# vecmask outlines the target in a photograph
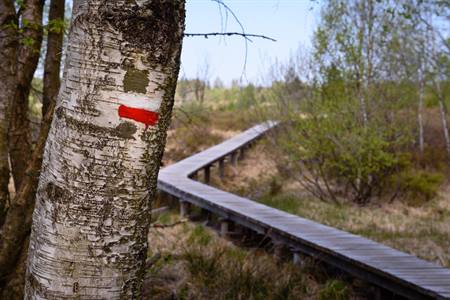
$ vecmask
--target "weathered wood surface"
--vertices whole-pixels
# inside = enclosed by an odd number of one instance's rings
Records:
[[[222,160],[227,156],[235,157],[237,151],[245,147],[277,124],[273,122],[267,122],[256,126],[226,141],[165,168],[160,171],[158,181],[158,188],[162,191],[172,195],[184,201],[205,209],[223,218],[254,230],[288,246],[295,252],[300,252],[313,256],[363,279],[401,295],[413,299],[450,299],[450,270],[365,238],[305,219],[230,193],[212,187],[189,178],[202,169],[209,168],[214,163]]]

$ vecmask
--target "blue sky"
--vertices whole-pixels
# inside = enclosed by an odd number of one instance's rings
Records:
[[[283,61],[288,59],[290,55],[295,54],[300,45],[310,47],[312,34],[319,20],[320,5],[315,1],[307,0],[223,0],[225,4],[229,6],[237,16],[245,28],[246,32],[266,35],[275,38],[278,42],[273,42],[255,38],[252,43],[248,43],[248,52],[245,81],[258,82],[267,74],[269,66],[276,60]],[[209,66],[209,77],[213,82],[216,77],[220,77],[228,85],[232,79],[239,79],[242,73],[245,55],[245,44],[243,39],[239,37],[210,37],[206,40],[202,37],[186,37],[183,44],[181,76],[189,78],[195,77],[198,71],[205,67],[205,59]],[[186,33],[215,32],[220,32],[225,21],[225,12],[222,7],[222,19],[219,9],[218,4],[210,0],[187,0],[186,7]],[[226,31],[240,31],[239,26],[229,13]]]
[[[318,0],[222,0],[237,16],[247,32],[269,36],[277,40],[276,42],[254,38],[253,43],[249,41],[245,76],[241,77],[245,58],[245,43],[242,37],[211,37],[207,39],[200,37],[188,37],[183,40],[182,65],[180,72],[180,77],[195,78],[199,70],[203,69],[207,60],[209,67],[209,76],[211,83],[219,76],[225,84],[230,84],[233,79],[241,79],[245,82],[261,83],[263,77],[267,75],[269,67],[277,60],[282,62],[288,60],[290,56],[295,54],[299,46],[310,47],[312,35],[319,21],[320,5]],[[237,23],[229,13],[226,19],[224,7],[220,12],[218,3],[213,0],[186,0],[186,33],[221,32],[222,30],[232,32],[241,30]],[[42,66],[40,66],[37,75],[42,76]],[[72,1],[68,0],[68,5],[72,6]]]

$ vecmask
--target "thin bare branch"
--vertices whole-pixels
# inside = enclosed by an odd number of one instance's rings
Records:
[[[240,21],[239,19],[231,8],[222,1],[224,0],[210,0],[214,2],[215,2],[224,7],[227,15],[228,17],[228,12],[230,13],[238,24],[241,29],[243,35],[244,33],[245,35],[245,29],[243,25]],[[246,39],[244,39],[245,43],[245,51],[244,62],[242,71],[241,75],[241,79],[244,77],[246,77],[246,70],[248,54],[248,40]]]
[[[236,32],[213,32],[209,33],[185,33],[184,36],[187,37],[194,37],[198,36],[202,37],[207,38],[210,36],[240,36],[251,42],[254,42],[249,38],[259,38],[266,39],[271,41],[276,42],[276,39],[263,35],[257,34],[244,33]]]

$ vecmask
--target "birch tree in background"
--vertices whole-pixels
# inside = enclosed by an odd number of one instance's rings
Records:
[[[450,144],[449,127],[447,117],[447,108],[445,102],[445,96],[441,86],[441,82],[445,82],[445,75],[442,69],[444,68],[439,64],[443,62],[441,60],[442,56],[438,52],[436,48],[436,32],[432,28],[428,30],[431,40],[431,46],[432,62],[434,71],[432,75],[432,85],[437,96],[439,105],[439,109],[442,127],[446,149],[449,161],[450,161]]]
[[[170,119],[179,66],[184,24],[184,1],[137,1],[75,0],[73,8],[72,25],[70,30],[64,76],[58,97],[56,110],[46,146],[37,194],[30,244],[25,293],[29,299],[72,297],[112,299],[132,299],[139,298],[147,247],[150,202],[156,189],[156,180]]]

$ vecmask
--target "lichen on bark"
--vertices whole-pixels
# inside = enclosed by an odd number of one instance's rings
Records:
[[[146,70],[140,70],[131,68],[129,69],[128,69],[125,75],[123,83],[125,92],[134,92],[141,93],[145,94],[149,82],[148,75],[148,71]]]

